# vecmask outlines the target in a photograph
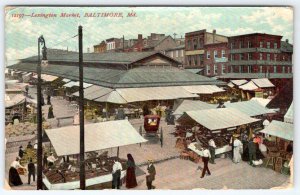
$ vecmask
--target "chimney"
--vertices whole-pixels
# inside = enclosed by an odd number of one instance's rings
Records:
[[[213,43],[215,43],[216,31],[217,30],[213,29]]]
[[[286,39],[286,43],[289,43],[289,41],[290,40]]]

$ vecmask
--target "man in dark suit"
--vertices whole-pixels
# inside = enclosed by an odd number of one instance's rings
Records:
[[[253,160],[256,160],[256,146],[254,142],[253,143],[253,139],[251,139],[248,144],[249,156],[249,164],[253,166]]]
[[[156,170],[153,164],[153,160],[148,160],[148,165],[147,169],[148,171],[148,175],[146,175],[146,182],[148,190],[155,189],[155,186],[152,185],[152,182],[155,180]]]
[[[20,145],[19,150],[18,156],[22,159],[24,155],[26,152],[24,151],[22,145],[21,147]]]
[[[33,163],[31,158],[30,157],[30,162],[28,164],[28,168],[27,166],[28,170],[28,184],[32,183],[31,182],[31,176],[33,176],[33,181],[35,181],[35,167],[34,163]]]

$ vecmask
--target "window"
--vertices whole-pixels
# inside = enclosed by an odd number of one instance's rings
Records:
[[[214,50],[214,58],[217,58],[218,57],[217,50]]]
[[[262,73],[262,66],[259,66],[259,72]]]
[[[198,59],[197,61],[198,56],[196,55],[192,57],[194,57],[194,65],[198,65]]]
[[[250,41],[248,41],[248,48],[252,48],[252,42]]]
[[[222,69],[222,74],[225,74],[226,68],[224,64],[221,65]]]
[[[262,53],[258,54],[260,55],[259,59],[262,60],[263,58],[263,57]]]
[[[277,54],[274,54],[274,61],[277,61]]]
[[[230,54],[230,60],[233,61],[234,61],[234,54]]]
[[[267,54],[267,60],[270,61],[270,54]]]
[[[274,73],[277,73],[277,66],[274,66]]]
[[[210,65],[208,65],[206,66],[207,74],[208,76],[210,73]]]
[[[274,43],[274,49],[277,49],[277,43]]]
[[[191,56],[188,56],[188,62],[190,66],[191,64]]]
[[[191,40],[188,40],[188,49],[192,49],[192,47]]]
[[[282,66],[282,73],[285,73],[285,66]]]
[[[196,50],[197,48],[197,39],[194,39],[193,42],[193,49]]]
[[[287,69],[287,73],[290,73],[290,67],[288,65]]]
[[[214,68],[214,73],[215,75],[218,74],[218,69],[217,71],[218,67],[215,63]]]
[[[248,60],[252,60],[252,53],[248,53]]]
[[[267,48],[270,49],[270,42],[267,42]]]
[[[263,42],[261,40],[260,44],[260,48],[263,48]]]
[[[204,55],[200,54],[202,55],[199,55],[200,63],[201,66],[204,62]]]
[[[175,57],[178,57],[178,50],[176,50],[175,53]]]
[[[232,42],[231,45],[231,49],[234,49],[234,42]]]
[[[210,51],[207,51],[207,59],[210,59]]]
[[[222,50],[222,58],[225,58],[225,50]]]
[[[181,50],[181,57],[185,56],[184,55],[184,50]]]
[[[244,55],[243,54],[239,54],[239,56],[240,60],[244,60]]]

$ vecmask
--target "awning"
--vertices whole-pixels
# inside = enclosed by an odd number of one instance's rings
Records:
[[[120,95],[117,91],[113,91],[100,97],[94,100],[94,101],[99,102],[106,102],[118,104],[126,104],[127,102],[124,98],[120,96]]]
[[[247,91],[253,91],[259,88],[251,81],[249,81],[249,82],[243,85],[239,86],[240,89]]]
[[[263,98],[253,97],[253,99],[252,97],[250,101],[256,101],[262,105],[263,107],[267,107],[266,106],[271,100],[272,99],[267,99]]]
[[[228,128],[256,122],[261,120],[259,119],[251,118],[251,117],[233,108],[219,108],[217,109],[212,109],[196,111],[188,111],[183,114],[178,120],[179,122],[183,119],[188,117],[203,126],[210,130],[216,130]]]
[[[232,82],[230,82],[226,85],[232,88],[235,86]]]
[[[241,112],[248,115],[249,116],[257,116],[266,114],[271,113],[275,113],[274,111],[263,106],[259,103],[259,102],[251,100],[253,101],[246,101],[230,103],[226,103],[224,104],[226,108],[233,108],[240,111]]]
[[[79,81],[71,81],[62,86],[69,88],[73,87],[74,86],[78,86],[79,88],[80,83],[79,85]],[[83,81],[83,88],[87,88],[93,85],[94,84],[84,83]]]
[[[116,121],[111,121],[96,123],[89,124],[85,125],[85,152],[99,151],[100,150],[122,146],[140,143],[147,142],[146,141],[129,122],[128,120],[118,120]],[[70,155],[75,154],[79,154],[80,148],[79,136],[80,132],[79,126],[67,126],[62,128],[52,129],[47,129],[45,130],[58,156]]]
[[[27,77],[31,75],[33,73],[28,73],[23,76],[26,77]]]
[[[117,92],[128,102],[148,101],[151,100],[169,100],[183,98],[188,98],[199,97],[198,95],[190,93],[183,88],[184,87],[177,86],[174,86],[170,87],[157,87],[137,88],[124,88],[116,89]]]
[[[184,89],[189,92],[195,94],[211,94],[219,92],[224,92],[224,90],[220,88],[215,85],[196,85],[194,86],[183,86]]]
[[[25,102],[26,97],[22,94],[16,94],[18,95],[13,96],[15,97],[9,98],[10,97],[6,95],[5,100],[6,98],[5,103],[5,108],[7,108],[20,104]]]
[[[67,83],[71,81],[70,79],[65,78],[61,81]]]
[[[113,89],[100,86],[92,85],[94,86],[89,87],[85,89],[84,90],[84,98],[88,100],[93,100],[100,97],[105,95],[113,91]],[[78,96],[79,96],[79,92],[76,92],[71,95]]]
[[[173,114],[174,115],[181,115],[185,112],[187,111],[198,110],[212,109],[217,107],[219,105],[212,104],[208,104],[208,103],[197,100],[183,100],[181,104],[176,108]]]
[[[293,141],[294,135],[294,131],[293,124],[288,123],[275,120],[272,120],[272,121],[266,128],[259,132],[263,133],[277,137],[292,141]]]
[[[287,112],[284,117],[284,122],[289,123],[293,123],[294,115],[293,117],[294,113],[294,109],[293,102],[292,102]]]
[[[199,72],[203,71],[203,67],[202,69],[185,69],[185,70],[193,73],[196,74],[201,73]]]
[[[244,84],[248,82],[247,80],[243,79],[239,80],[231,80],[230,82],[234,84],[235,85],[239,86]]]
[[[269,79],[265,78],[261,78],[259,79],[251,79],[251,82],[252,80],[254,84],[261,88],[264,88],[275,87],[270,81]]]
[[[57,79],[59,77],[45,74],[41,74],[41,79],[47,82],[51,82]],[[37,74],[33,76],[33,78],[37,78],[39,76]]]

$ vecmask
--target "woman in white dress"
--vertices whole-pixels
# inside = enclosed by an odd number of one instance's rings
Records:
[[[241,154],[243,149],[243,145],[241,141],[237,138],[234,139],[233,147],[234,145],[234,149],[233,154],[234,152],[233,158],[233,162],[235,163],[239,163],[241,160]]]
[[[19,162],[19,157],[17,157],[15,161],[13,161],[10,167],[9,172],[9,185],[11,186],[15,186],[22,185],[23,183],[17,170],[19,169],[17,168],[21,168],[25,169],[25,167],[21,166]]]

